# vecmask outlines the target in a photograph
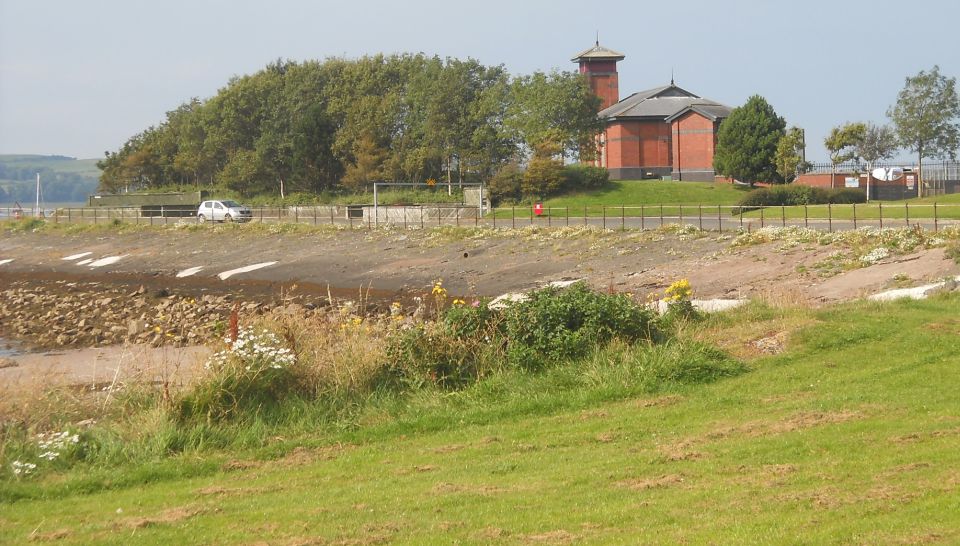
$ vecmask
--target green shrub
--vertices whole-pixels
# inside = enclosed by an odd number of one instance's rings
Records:
[[[582,282],[565,289],[548,288],[531,293],[528,299],[505,309],[503,327],[506,338],[506,354],[509,365],[527,369],[541,369],[554,362],[579,358],[595,347],[616,339],[630,343],[640,340],[652,340],[658,335],[653,312],[623,295],[610,295],[592,291]]]
[[[771,206],[797,206],[819,204],[842,204],[863,203],[867,201],[864,193],[858,190],[850,188],[839,188],[831,189],[812,187],[800,185],[781,185],[753,190],[738,201],[734,214],[750,211],[760,207]]]
[[[828,190],[828,203],[835,204],[857,204],[866,202],[866,197],[865,193],[853,188],[836,188],[834,189]]]
[[[510,162],[503,166],[488,182],[487,187],[491,200],[496,203],[508,199],[512,200],[521,198],[521,188],[523,180],[523,174],[518,164],[514,162]]]
[[[604,168],[581,164],[572,164],[564,167],[565,187],[568,191],[576,191],[598,189],[603,187],[609,184],[609,171]]]
[[[445,388],[458,388],[474,382],[498,368],[502,363],[502,348],[504,340],[500,331],[500,316],[483,304],[474,306],[456,305],[446,309],[437,321],[420,324],[391,339],[387,353],[391,366],[393,377],[409,386],[418,387],[426,383],[432,383]]]

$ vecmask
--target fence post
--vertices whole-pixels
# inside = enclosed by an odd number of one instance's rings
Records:
[[[808,229],[808,205],[804,203],[804,227]]]
[[[548,220],[548,227],[552,225],[551,212],[552,207],[547,207],[546,212]]]
[[[496,220],[497,212],[495,207],[491,207],[492,219],[492,224],[494,229],[496,229]]]
[[[765,207],[760,207],[760,214],[761,228],[765,227],[764,226],[764,215]]]
[[[438,212],[437,216],[438,220],[438,226],[442,225],[441,224],[441,212],[439,204],[437,207],[437,212]]]
[[[584,225],[586,226],[588,222],[587,217],[588,219],[588,206],[585,205],[584,208]]]
[[[682,205],[683,204],[679,205],[679,225],[683,225],[684,224],[683,211]]]
[[[702,204],[698,204],[698,212],[699,230],[703,232],[703,215]]]
[[[315,226],[317,225],[318,217],[318,213],[317,206],[313,206],[313,225]]]
[[[515,222],[516,218],[515,213],[515,205],[512,205],[511,210],[512,208],[512,218],[511,216],[512,222],[512,229],[515,229],[516,226]]]
[[[565,209],[565,225],[568,226],[569,226],[569,206],[566,206]]]
[[[456,227],[460,226],[459,222],[459,218],[460,206],[456,204],[455,211],[455,223]]]
[[[717,205],[718,213],[718,230],[721,234],[722,232],[722,212],[721,205]]]
[[[350,214],[349,208],[347,208],[347,215],[349,227],[350,230],[353,230],[353,218]],[[261,212],[262,214],[262,210],[261,208]]]
[[[641,211],[640,209],[641,215],[641,230],[645,230],[645,210],[644,205],[641,204]]]
[[[882,230],[883,226],[882,203],[883,202],[878,202],[879,220],[879,226]]]
[[[295,212],[295,223],[299,224],[299,206],[295,206],[294,208]]]
[[[622,203],[621,208],[621,231],[625,231],[625,207]]]
[[[937,203],[936,200],[933,204],[934,216],[934,231],[937,232],[938,230],[938,216],[937,207]]]
[[[832,204],[828,203],[828,231],[832,233]]]
[[[852,210],[853,226],[856,231],[857,228],[856,205],[856,204],[857,203],[852,203]]]
[[[603,218],[602,222],[602,226],[605,231],[606,227],[606,205],[602,205],[602,214]]]
[[[662,202],[659,206],[659,216],[660,224],[659,222],[660,227],[662,227],[664,223],[663,209],[663,205]]]
[[[743,225],[743,215],[744,211],[742,207],[738,210],[739,223],[739,227],[742,231]]]
[[[906,225],[908,226],[910,225],[909,216],[909,204],[905,202],[904,207],[905,205],[905,215]]]
[[[785,227],[785,206],[783,205],[781,205],[781,213],[782,227]]]

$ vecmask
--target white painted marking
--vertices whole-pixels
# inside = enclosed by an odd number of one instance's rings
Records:
[[[0,260],[0,265],[4,265],[13,261],[15,260],[13,259],[2,259],[4,260]]]
[[[86,257],[87,256],[93,253],[91,252],[85,252],[81,253],[68,256],[62,258],[62,260],[67,261],[71,261]]]
[[[75,265],[85,265],[90,263],[94,260],[88,258],[75,263],[77,264]]]
[[[251,265],[227,271],[218,274],[218,276],[221,280],[225,280],[232,276],[236,274],[248,272],[267,267],[271,266],[277,263],[275,260],[270,262],[265,262]]]
[[[890,290],[869,296],[868,299],[872,301],[892,301],[905,298],[910,299],[925,299],[932,294],[953,289],[960,280],[960,275],[951,280],[910,288]]]
[[[194,267],[183,270],[176,274],[176,278],[181,278],[191,276],[197,273],[203,269],[202,265],[197,267]]]
[[[89,263],[88,266],[92,268],[100,267],[113,264],[118,262],[128,255],[122,255],[118,256],[111,256],[100,259]]]

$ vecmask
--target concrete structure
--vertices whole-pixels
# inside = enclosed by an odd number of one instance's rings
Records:
[[[681,88],[671,81],[669,85],[635,93],[622,100],[619,97],[617,62],[624,59],[624,55],[597,44],[577,55],[571,60],[578,63],[591,88],[602,99],[600,116],[604,121],[605,127],[598,141],[599,153],[595,164],[607,168],[612,179],[671,178],[675,180],[714,181],[713,158],[719,124],[729,115],[731,108]]]

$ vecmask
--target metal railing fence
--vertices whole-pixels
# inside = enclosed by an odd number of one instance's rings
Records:
[[[505,228],[541,227],[594,226],[603,229],[656,229],[671,225],[691,226],[700,230],[726,231],[749,230],[772,226],[796,226],[828,231],[856,229],[867,226],[880,227],[919,226],[936,231],[946,226],[960,226],[960,203],[886,203],[877,201],[866,204],[841,204],[751,207],[724,205],[681,204],[546,206],[538,210],[530,205],[505,206],[485,209],[481,215],[477,207],[447,204],[415,206],[383,206],[374,214],[371,207],[364,207],[361,216],[356,210],[346,211],[333,207],[253,207],[252,223],[273,224],[331,225],[347,229],[371,229],[379,227],[418,229],[442,226]],[[100,207],[66,208],[42,212],[0,207],[0,221],[26,221],[38,217],[56,224],[98,224],[125,223],[156,226],[199,223],[196,216],[162,210],[145,214],[140,208],[104,208]]]

